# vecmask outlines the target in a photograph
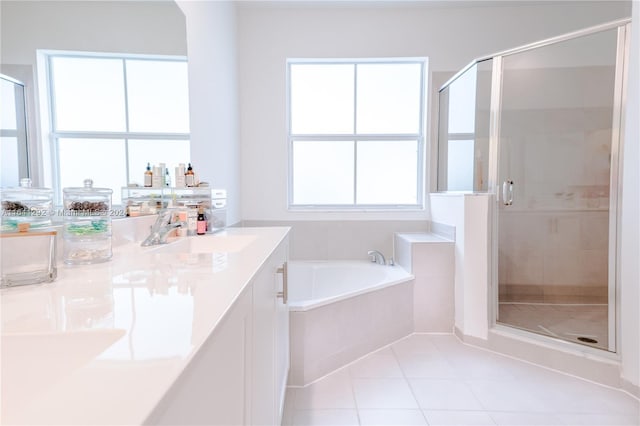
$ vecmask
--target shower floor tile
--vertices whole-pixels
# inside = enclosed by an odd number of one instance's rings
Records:
[[[415,334],[368,356],[304,388],[288,388],[282,425],[487,425],[570,425],[585,424],[618,425],[637,424],[640,419],[640,402],[626,393],[466,345],[451,335]],[[430,362],[437,359],[438,365],[457,374],[447,374],[445,378],[416,378],[406,374],[424,367],[421,357]],[[575,314],[586,314],[586,310],[573,306]],[[531,313],[531,306],[522,306],[524,312]],[[388,377],[391,370],[394,378],[377,378],[376,376]],[[546,308],[542,311],[551,315],[552,310]],[[378,368],[382,371],[379,375],[372,371]]]
[[[499,323],[558,338],[605,349],[608,347],[608,308],[606,304],[552,304],[506,302],[499,305]],[[598,343],[581,342],[577,339],[581,337],[594,340]]]

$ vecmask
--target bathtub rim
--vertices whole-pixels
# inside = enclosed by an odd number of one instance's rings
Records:
[[[393,280],[387,281],[371,286],[360,289],[355,291],[319,299],[314,299],[307,301],[288,301],[289,312],[304,312],[325,306],[332,303],[350,299],[357,296],[379,290],[396,285],[409,282],[415,279],[415,276],[407,271],[401,265],[384,265],[384,267],[401,269],[406,275]],[[342,264],[346,265],[350,264],[365,265],[370,265],[369,261],[356,259],[354,260],[294,260],[289,262],[289,264],[307,263],[312,264]]]

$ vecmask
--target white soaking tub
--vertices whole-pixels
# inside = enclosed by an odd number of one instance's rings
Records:
[[[295,386],[303,386],[375,350],[413,332],[413,276],[399,266],[378,265],[367,261],[291,261],[289,265],[289,295],[291,350],[291,366],[289,384]]]
[[[368,292],[377,290],[413,279],[412,275],[399,266],[379,265],[371,262],[361,261],[291,261],[289,265],[289,311],[304,311]]]

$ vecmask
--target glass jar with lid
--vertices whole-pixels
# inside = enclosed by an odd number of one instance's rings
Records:
[[[64,263],[69,264],[90,264],[108,261],[112,256],[111,229],[111,209],[112,189],[106,188],[94,188],[92,179],[85,179],[83,187],[69,187],[63,189],[64,219]]]
[[[1,192],[2,205],[1,220],[1,227],[2,231],[17,231],[19,223],[28,223],[31,229],[51,226],[51,219],[53,212],[53,190],[46,188],[38,188],[32,186],[32,180],[29,178],[21,178],[19,187],[7,188],[3,188]]]

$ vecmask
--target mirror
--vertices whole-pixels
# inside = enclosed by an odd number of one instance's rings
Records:
[[[29,177],[27,137],[25,99],[25,88],[23,83],[8,76],[0,74],[0,187],[19,187],[19,180],[23,177]]]
[[[21,143],[25,141],[23,132],[19,145],[16,136],[17,127],[1,124],[2,145],[0,149],[2,178],[0,185],[4,187],[11,185],[20,177],[29,176],[36,187],[47,187],[58,191],[57,172],[57,152],[52,133],[46,53],[53,51],[64,52],[85,52],[90,55],[97,54],[168,56],[187,56],[185,15],[173,0],[133,1],[108,1],[100,0],[78,2],[72,1],[2,1],[2,23],[8,22],[12,25],[1,25],[0,36],[2,43],[0,62],[0,73],[11,77],[9,81],[20,80],[24,88],[24,97],[18,96],[19,100],[26,98],[26,147]],[[0,119],[4,120],[4,110],[14,110],[15,93],[7,99],[11,107],[5,107],[5,98],[3,89]],[[133,170],[141,178],[146,162],[141,171]],[[82,184],[81,180],[74,182],[72,186]],[[7,127],[13,127],[12,131],[7,132]],[[164,162],[171,163],[168,157]]]

